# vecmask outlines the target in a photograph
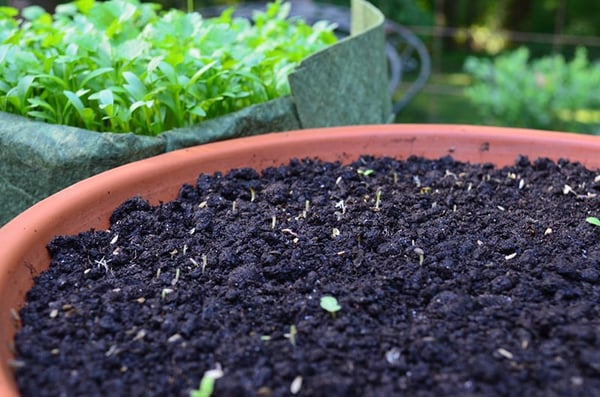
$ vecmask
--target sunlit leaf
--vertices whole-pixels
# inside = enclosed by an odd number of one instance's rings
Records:
[[[143,100],[145,95],[147,91],[145,86],[141,80],[134,74],[130,72],[124,72],[123,75],[124,79],[128,82],[123,86],[127,91],[134,99],[138,101]]]
[[[150,108],[155,105],[153,100],[149,100],[147,101],[137,101],[132,104],[129,109],[132,113],[139,108],[144,107]]]
[[[35,5],[31,6],[29,6],[24,8],[22,11],[22,16],[26,19],[30,21],[33,21],[39,18],[43,15],[47,13],[46,12],[42,7]]]
[[[100,68],[90,72],[86,74],[84,79],[82,80],[81,85],[82,86],[87,86],[88,83],[92,80],[99,77],[113,72],[115,70],[111,67],[103,67],[105,68]]]
[[[83,103],[77,94],[71,91],[67,90],[63,92],[66,97],[67,97],[70,104],[79,112],[83,111],[84,107]]]
[[[0,6],[0,16],[8,17],[11,18],[17,16],[19,12],[17,8],[6,6]]]
[[[196,106],[191,109],[188,111],[192,114],[196,115],[200,117],[206,117],[207,114],[201,106]]]
[[[165,75],[171,84],[177,84],[178,82],[177,73],[176,75],[175,71],[171,65],[165,62],[160,62],[158,66],[159,70]]]
[[[97,100],[99,104],[99,107],[102,109],[106,108],[106,107],[114,104],[114,97],[112,91],[109,89],[105,89],[89,96],[90,101],[91,100]]]

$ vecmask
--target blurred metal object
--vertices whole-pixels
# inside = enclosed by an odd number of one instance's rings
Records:
[[[394,95],[400,88],[401,83],[408,73],[416,73],[415,77],[406,90],[393,104],[392,111],[395,117],[418,93],[424,86],[431,73],[431,58],[425,45],[417,36],[408,29],[386,18],[385,26],[386,40],[386,50],[388,62],[389,78],[389,89],[390,95]],[[311,25],[319,21],[325,20],[336,24],[336,34],[341,38],[350,34],[351,28],[350,21],[351,17],[350,8],[327,4],[315,3],[311,0],[291,0],[290,17],[300,17]],[[252,18],[254,12],[265,8],[266,2],[244,2],[235,6],[234,16]],[[227,7],[220,6],[204,8],[198,11],[205,17],[212,17],[220,15]]]

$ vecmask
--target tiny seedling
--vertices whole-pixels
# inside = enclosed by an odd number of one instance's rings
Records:
[[[204,254],[202,256],[202,273],[203,275],[208,262],[207,256],[208,255]]]
[[[342,212],[342,215],[346,213],[347,206],[346,208],[345,201],[343,200],[341,200],[335,204],[335,208],[341,208]]]
[[[288,339],[289,339],[290,342],[294,347],[296,344],[297,329],[295,325],[291,325],[290,328],[289,333],[284,334],[284,337]]]
[[[164,300],[168,294],[169,294],[175,291],[174,290],[170,288],[163,288],[161,292],[161,299]]]
[[[419,259],[419,266],[422,266],[424,261],[424,256],[425,254],[423,249],[417,247],[413,249],[414,253],[418,255]]]
[[[171,282],[171,286],[175,286],[178,281],[179,281],[180,277],[180,270],[181,269],[177,268],[175,274],[175,275]]]
[[[335,238],[341,234],[340,230],[337,228],[333,228],[332,231],[332,235],[331,233],[332,238]]]
[[[305,207],[302,213],[302,217],[306,219],[307,217],[307,215],[310,209],[310,202],[309,200],[305,200]]]
[[[357,172],[359,175],[367,177],[371,175],[375,172],[373,169],[358,169]]]
[[[335,297],[326,295],[326,296],[321,297],[320,302],[320,304],[321,308],[329,312],[333,318],[335,318],[338,311],[342,309]]]
[[[223,371],[220,365],[218,363],[216,367],[217,368],[209,370],[205,372],[198,389],[190,391],[190,397],[210,397],[213,393],[215,381],[220,378],[224,375]]]
[[[374,209],[377,210],[381,209],[380,208],[381,202],[381,197],[382,193],[381,189],[378,189],[376,193],[376,200]]]
[[[588,217],[587,219],[586,217],[586,222],[587,222],[593,225],[598,226],[600,227],[600,219],[596,217]]]
[[[100,267],[104,268],[105,272],[108,272],[109,270],[108,261],[104,258],[106,257],[103,257],[99,260],[95,260],[94,262]]]

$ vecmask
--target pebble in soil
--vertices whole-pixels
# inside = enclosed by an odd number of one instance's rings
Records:
[[[39,276],[20,313],[22,328],[16,336],[18,386],[23,396],[189,396],[207,370],[221,367],[224,375],[215,382],[214,396],[281,396],[294,394],[310,396],[600,396],[600,228],[585,222],[586,217],[600,214],[598,173],[566,161],[518,159],[512,168],[458,163],[448,157],[436,160],[363,157],[349,166],[306,159],[259,172],[243,168],[226,174],[200,175],[195,186],[183,186],[176,201],[153,207],[140,198],[132,198],[113,212],[110,229],[54,238],[48,246],[53,258],[51,268]],[[342,308],[333,315],[319,306],[321,296],[334,295]]]

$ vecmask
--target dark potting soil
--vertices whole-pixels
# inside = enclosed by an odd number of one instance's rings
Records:
[[[350,166],[305,160],[259,173],[248,168],[223,175],[200,175],[196,187],[184,186],[177,200],[154,207],[139,198],[130,199],[113,213],[110,229],[57,238],[48,245],[53,257],[51,268],[39,276],[21,312],[22,328],[16,338],[19,388],[24,396],[188,396],[208,370],[221,368],[223,376],[215,381],[214,396],[283,396],[295,393],[306,396],[600,396],[600,228],[586,222],[586,217],[600,214],[598,174],[573,163],[518,158],[514,167],[496,169],[490,165],[468,165],[445,158],[435,161],[412,158],[406,161],[365,157]],[[320,307],[320,299],[327,294],[336,298],[342,308],[333,315]]]

